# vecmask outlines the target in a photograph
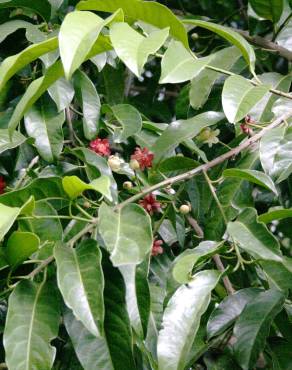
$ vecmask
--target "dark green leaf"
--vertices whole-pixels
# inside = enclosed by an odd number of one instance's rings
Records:
[[[42,16],[44,20],[48,21],[50,20],[51,12],[51,6],[48,0],[1,0],[0,3],[0,9],[8,8],[13,7],[18,8],[22,8],[30,10]]]
[[[255,12],[261,17],[272,21],[275,23],[279,20],[282,14],[283,10],[283,0],[249,0],[249,3]]]

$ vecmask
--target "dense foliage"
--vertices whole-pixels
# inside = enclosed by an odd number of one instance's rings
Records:
[[[196,0],[143,1],[135,0],[0,0],[0,317],[1,323],[0,368],[12,370],[105,370],[264,369],[287,370],[292,368],[292,247],[292,97],[291,93],[292,31],[291,0]]]

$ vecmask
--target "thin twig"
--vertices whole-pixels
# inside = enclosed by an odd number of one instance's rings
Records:
[[[235,293],[236,292],[228,276],[224,276],[222,280],[223,280],[223,283],[228,294],[231,295]],[[223,273],[224,271],[225,273],[225,268],[219,255],[217,254],[213,256],[213,259],[215,263],[218,270]]]
[[[204,233],[202,229],[198,223],[197,220],[190,216],[188,216],[186,217],[189,223],[192,227],[196,233],[199,238],[203,239],[204,237]]]

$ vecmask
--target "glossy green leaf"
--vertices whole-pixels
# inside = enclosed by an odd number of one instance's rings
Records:
[[[256,362],[260,353],[263,349],[270,330],[271,323],[277,313],[281,310],[284,303],[285,297],[283,293],[277,290],[272,290],[272,289],[259,294],[251,303],[246,306],[236,323],[234,329],[234,334],[237,340],[235,343],[234,348],[235,357],[237,361],[244,370],[250,369]]]
[[[174,260],[173,265],[172,273],[173,277],[177,282],[181,284],[185,284],[189,282],[192,278],[191,273],[194,267],[197,263],[207,259],[218,252],[221,246],[222,248],[222,243],[211,241],[202,241],[198,246],[193,249],[187,249],[182,253]]]
[[[267,132],[261,140],[260,145],[260,157],[263,168],[266,173],[275,180],[276,183],[279,183],[286,179],[292,172],[292,127],[277,127]]]
[[[88,184],[79,179],[77,176],[68,176],[64,177],[62,181],[63,187],[65,191],[71,199],[74,199],[81,195],[84,191],[89,190],[93,190],[98,192],[102,194],[111,200],[110,185],[110,179],[104,175],[94,180]]]
[[[243,179],[261,186],[273,192],[277,195],[277,190],[271,178],[262,172],[261,171],[251,170],[246,170],[234,168],[230,169],[228,169],[224,170],[223,175],[224,178],[232,177],[239,178]]]
[[[220,276],[219,272],[212,270],[205,270],[194,275],[193,280],[186,286],[184,285],[179,288],[170,299],[165,309],[163,317],[162,328],[159,333],[157,349],[158,353],[158,362],[160,370],[179,370],[185,368],[187,357],[199,327],[201,317],[208,307],[211,296],[211,292],[217,284]]]
[[[242,212],[236,221],[228,223],[227,231],[232,238],[239,244],[241,248],[252,256],[257,259],[270,260],[278,262],[282,262],[282,257],[278,241],[268,230],[264,224],[257,222],[257,215],[255,209],[251,208],[248,208]]]
[[[79,2],[76,9],[81,10],[94,10],[108,12],[114,12],[121,8],[126,16],[136,20],[141,20],[154,26],[163,29],[169,27],[171,35],[182,42],[188,48],[188,40],[186,30],[181,22],[168,8],[159,3],[153,1],[127,0],[107,0],[106,2],[102,0],[88,0]]]
[[[14,133],[11,139],[10,139],[8,130],[6,129],[0,129],[0,154],[7,150],[9,150],[17,147],[24,143],[26,139],[20,132],[14,132]]]
[[[271,210],[258,216],[258,220],[266,224],[269,223],[274,220],[279,220],[292,217],[292,209],[287,209],[280,207],[276,207]]]
[[[186,49],[182,43],[178,41],[172,40],[167,50],[162,59],[161,64],[161,73],[160,82],[161,84],[170,83],[178,83],[187,81],[192,79],[198,75],[205,67],[210,61],[212,57],[209,57],[198,59],[193,55],[191,51]]]
[[[101,253],[95,240],[86,240],[80,244],[77,248],[72,248],[59,244],[54,247],[54,254],[57,265],[57,275],[58,285],[66,304],[73,312],[76,318],[81,321],[91,334],[97,336],[103,335],[104,307],[103,299],[104,281],[101,265]]]
[[[149,215],[139,206],[135,204],[129,204],[117,211],[115,211],[110,207],[103,203],[99,210],[99,231],[105,243],[107,249],[111,255],[111,260],[115,266],[120,266],[130,264],[137,264],[141,263],[150,251],[152,246],[152,236],[151,221]]]
[[[28,232],[14,231],[16,232],[12,233],[7,242],[7,247],[6,245],[5,252],[6,258],[10,265],[15,266],[22,263],[24,261],[34,253],[38,250],[40,243],[40,239],[36,234]]]
[[[56,353],[56,348],[49,343],[57,337],[60,317],[58,298],[53,284],[44,282],[39,284],[29,281],[22,281],[17,286],[9,298],[9,306],[4,335],[4,344],[6,355],[6,362],[8,367],[13,370],[34,369],[51,370]]]
[[[49,94],[56,104],[59,112],[62,111],[69,106],[73,99],[74,95],[74,90],[72,84],[62,77],[58,80],[52,85],[48,88],[48,92]]]
[[[177,171],[185,171],[190,170],[198,166],[199,166],[199,162],[187,157],[177,156],[173,157],[171,157],[166,159],[159,164],[159,171],[163,173],[167,173]]]
[[[18,8],[22,8],[27,9],[36,13],[40,15],[45,21],[49,21],[50,20],[51,12],[51,6],[48,0],[1,0],[0,3],[0,9],[8,8],[13,7]]]
[[[141,77],[145,63],[146,63],[149,56],[155,54],[165,42],[169,33],[169,29],[155,31],[146,38],[136,31],[126,23],[116,23],[110,27],[110,36],[114,49],[118,56],[125,64],[136,76]]]
[[[24,29],[29,28],[33,26],[32,23],[20,20],[13,20],[4,23],[0,25],[0,44],[4,39],[5,41],[6,37],[18,30],[24,28]],[[0,2],[0,6],[1,8],[1,4]]]
[[[280,20],[281,15],[282,15],[284,3],[283,5],[283,0],[249,0],[249,3],[255,12],[261,17],[272,21],[275,23]]]
[[[248,64],[252,73],[254,73],[255,65],[256,58],[255,53],[251,45],[239,34],[228,27],[213,23],[201,20],[185,19],[182,23],[189,24],[207,29],[210,31],[215,33],[224,38],[238,48],[239,48],[244,58]]]
[[[154,153],[155,157],[155,163],[158,163],[165,155],[173,150],[183,141],[190,138],[197,136],[203,128],[213,125],[217,123],[223,119],[222,113],[216,112],[205,112],[187,120],[181,120],[170,123],[167,128],[155,142],[151,149]]]
[[[62,151],[64,138],[62,128],[63,124],[65,121],[65,112],[58,113],[55,105],[51,100],[42,98],[37,105],[32,106],[25,116],[24,119],[26,131],[29,136],[35,139],[35,145],[41,157],[48,162],[52,162],[59,157]]]
[[[220,303],[213,311],[210,316],[207,325],[207,333],[209,339],[213,337],[221,334],[231,326],[241,314],[247,303],[252,302],[258,295],[263,290],[256,288],[246,288],[238,291],[233,294],[228,296],[223,300]]]
[[[248,81],[244,78],[236,75],[237,76],[231,76],[226,80],[223,88],[222,97],[222,103],[224,112],[229,122],[234,123],[238,122],[246,116],[250,111],[264,96],[268,91],[269,87],[265,85],[254,86]]]
[[[99,96],[93,83],[86,74],[80,71],[76,71],[74,78],[74,85],[76,93],[76,97],[79,103],[82,108],[83,116],[83,124],[84,136],[89,140],[91,140],[97,136],[99,119],[100,115],[100,109],[101,105]]]
[[[291,36],[292,26],[292,22],[291,17],[290,19],[283,29],[281,30],[277,36],[276,41],[277,43],[283,47],[284,47],[289,50],[292,51],[292,43]]]

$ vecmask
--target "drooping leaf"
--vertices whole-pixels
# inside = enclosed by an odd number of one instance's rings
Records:
[[[258,220],[266,224],[274,220],[279,220],[292,217],[292,210],[291,208],[287,209],[280,207],[276,207],[271,210],[258,216]]]
[[[14,132],[14,133],[11,139],[10,139],[8,130],[6,129],[0,129],[0,154],[7,150],[9,150],[17,147],[24,143],[26,139],[20,132]]]
[[[152,246],[152,233],[150,217],[141,207],[135,204],[128,204],[116,212],[110,207],[103,203],[99,210],[99,231],[105,243],[107,249],[111,255],[111,260],[115,266],[120,266],[130,264],[140,264],[150,251]]]
[[[13,20],[4,23],[0,25],[0,44],[4,39],[5,41],[6,37],[20,29],[25,28],[23,29],[29,28],[33,26],[32,23],[26,21],[18,20]],[[1,8],[1,4],[0,2],[0,6]]]
[[[244,370],[247,370],[256,363],[259,354],[264,348],[266,339],[269,333],[271,323],[277,313],[281,311],[285,298],[283,293],[275,289],[272,289],[259,294],[252,302],[248,303],[235,324],[234,329],[234,334],[237,340],[235,343],[234,348],[235,357],[237,361]]]
[[[136,76],[141,77],[145,63],[146,63],[149,56],[155,54],[165,42],[168,36],[169,32],[168,28],[161,30],[155,31],[146,38],[136,31],[126,23],[116,23],[110,27],[110,36],[114,49],[118,56],[125,64]]]
[[[280,20],[281,15],[282,15],[284,3],[283,5],[283,0],[249,0],[249,3],[255,12],[261,17],[270,20],[275,23]]]
[[[62,77],[58,80],[52,85],[48,88],[48,92],[56,104],[58,109],[58,112],[62,111],[69,106],[73,99],[74,95],[74,90],[72,84]]]
[[[29,136],[35,139],[35,145],[40,155],[48,162],[52,162],[59,157],[62,151],[64,138],[62,128],[63,124],[65,121],[65,112],[58,113],[54,103],[48,99],[41,99],[38,104],[32,106],[25,116],[24,119],[26,131]]]
[[[197,136],[203,128],[213,125],[219,122],[223,117],[222,113],[216,112],[205,112],[187,120],[181,120],[170,123],[167,128],[155,142],[151,149],[154,153],[155,157],[154,158],[155,163],[158,163],[165,155],[176,148],[181,142],[189,138]]]
[[[241,76],[235,75],[227,78],[224,85],[222,95],[222,103],[224,112],[227,118],[231,123],[235,123],[239,121],[245,117],[250,111],[264,96],[268,91],[269,87],[265,85],[253,86],[251,83]]]
[[[103,297],[104,281],[101,265],[101,253],[95,240],[85,240],[76,248],[71,248],[58,243],[53,250],[57,265],[57,275],[58,285],[66,304],[73,312],[76,318],[81,321],[90,333],[97,337],[103,335],[104,307]]]
[[[247,170],[239,169],[233,168],[235,169],[227,169],[223,171],[223,177],[226,178],[230,177],[241,178],[241,179],[249,181],[261,186],[273,192],[277,195],[277,190],[271,178],[262,172],[261,171],[251,170]]]
[[[171,35],[182,42],[188,48],[188,42],[186,30],[180,20],[166,7],[161,4],[160,3],[136,0],[107,0],[106,2],[102,0],[86,0],[78,3],[77,8],[79,10],[94,10],[108,12],[114,12],[121,8],[126,16],[136,20],[140,20],[153,25],[158,28],[162,28],[163,29],[169,27]]]
[[[199,327],[201,317],[208,307],[211,296],[211,292],[217,285],[220,275],[217,271],[211,270],[205,270],[194,275],[193,279],[187,286],[183,285],[176,291],[169,301],[163,315],[162,328],[159,333],[157,350],[158,352],[158,362],[160,370],[178,370],[183,369],[186,365],[187,357]]]
[[[53,284],[44,282],[39,284],[29,281],[22,281],[17,286],[9,298],[9,305],[4,334],[4,344],[6,355],[6,360],[7,366],[11,369],[34,369],[51,370],[56,353],[56,348],[49,343],[58,335],[59,320],[60,318],[58,298]]]
[[[45,21],[49,21],[50,20],[51,12],[51,5],[48,0],[1,0],[0,3],[0,9],[8,8],[13,7],[18,8],[22,8],[27,9],[36,13],[40,15]]]
[[[40,239],[36,234],[28,232],[14,231],[16,232],[12,233],[7,242],[7,245],[5,249],[5,254],[6,258],[10,265],[15,266],[20,264],[38,250],[40,243]]]

